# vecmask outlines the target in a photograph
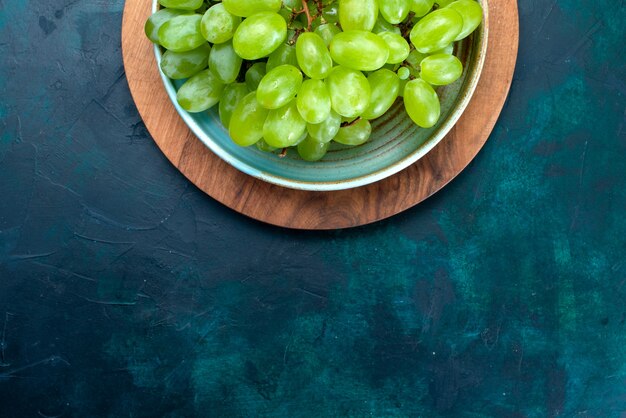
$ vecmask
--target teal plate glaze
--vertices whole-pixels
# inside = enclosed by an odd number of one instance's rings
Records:
[[[461,78],[451,85],[437,89],[441,102],[441,118],[433,128],[423,129],[416,126],[404,111],[402,101],[398,100],[388,112],[379,119],[372,121],[373,132],[369,141],[361,146],[349,147],[333,143],[327,154],[321,161],[307,162],[299,158],[296,151],[291,149],[283,159],[277,154],[263,152],[254,147],[240,147],[232,142],[225,127],[220,122],[216,106],[207,112],[190,113],[182,109],[176,101],[176,91],[185,80],[171,80],[159,70],[168,95],[179,114],[190,129],[212,152],[237,169],[249,175],[273,184],[294,189],[313,191],[329,191],[355,188],[375,182],[397,173],[419,160],[438,144],[452,128],[461,116],[476,89],[486,56],[489,21],[489,8],[487,0],[480,0],[484,10],[483,23],[472,35],[456,45],[454,54],[464,63],[464,72]],[[156,59],[159,66],[162,54],[161,48],[155,46]],[[159,9],[157,0],[153,0],[153,12]]]

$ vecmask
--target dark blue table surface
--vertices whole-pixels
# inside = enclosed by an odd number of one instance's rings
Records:
[[[130,97],[122,63],[120,41],[123,0],[0,0],[0,417],[374,416],[406,417],[626,417],[626,204],[625,67],[626,8],[623,0],[520,1],[521,37],[519,61],[509,100],[487,145],[465,172],[435,197],[390,220],[353,230],[319,233],[286,231],[258,223],[227,209],[195,188],[165,159],[149,136]]]

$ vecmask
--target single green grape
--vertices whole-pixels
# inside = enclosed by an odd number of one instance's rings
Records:
[[[338,34],[333,38],[330,44],[330,53],[333,60],[338,64],[351,69],[365,71],[373,71],[380,68],[386,63],[389,56],[389,49],[386,43],[380,36],[373,33],[361,30],[349,30]]]
[[[379,13],[377,0],[338,0],[338,15],[341,26],[344,31],[353,30],[371,31],[373,28]]]
[[[225,84],[233,83],[239,75],[242,64],[242,60],[235,52],[231,41],[219,44],[214,44],[213,48],[209,57],[209,68],[217,75],[218,79]]]
[[[295,46],[284,43],[273,52],[268,57],[266,69],[269,71],[281,65],[291,65],[297,68],[299,68],[298,62],[296,54],[296,50]]]
[[[294,99],[302,84],[303,80],[303,76],[299,69],[291,65],[286,64],[277,67],[268,72],[259,83],[257,91],[257,99],[261,105],[268,109],[276,109],[282,107]]]
[[[371,135],[372,129],[370,122],[365,119],[360,119],[345,126],[341,127],[334,139],[334,141],[344,145],[355,146],[360,145],[368,141]]]
[[[333,66],[333,61],[324,40],[318,34],[311,32],[304,32],[298,38],[296,44],[296,54],[298,63],[303,72],[309,77],[313,79],[323,79],[327,77]]]
[[[368,107],[363,113],[361,117],[365,119],[375,119],[381,116],[389,110],[395,101],[399,94],[400,82],[397,74],[387,69],[380,69],[380,70],[370,73],[367,79],[370,85],[371,91],[371,96]]]
[[[270,110],[263,127],[263,137],[267,143],[271,146],[279,148],[289,147],[297,144],[305,132],[306,128],[306,123],[297,110],[296,102],[294,100],[281,108]]]
[[[322,24],[315,28],[314,32],[322,38],[327,48],[330,44],[330,43],[336,34],[340,33],[342,31],[336,25],[331,23]]]
[[[401,67],[397,70],[397,74],[400,80],[407,80],[410,76],[410,70],[406,67]]]
[[[225,86],[214,74],[213,72],[208,69],[198,73],[186,81],[180,88],[177,93],[177,101],[182,108],[189,112],[201,112],[206,110],[217,104],[221,97]]]
[[[329,142],[325,143],[319,142],[313,139],[309,135],[303,141],[298,144],[297,149],[298,153],[303,160],[312,162],[321,160],[325,156],[327,152],[329,147]]]
[[[379,16],[372,30],[373,33],[379,34],[382,32],[391,32],[396,34],[401,35],[401,31],[399,27],[388,22],[381,16]]]
[[[415,79],[406,84],[404,90],[404,102],[407,113],[412,120],[419,126],[423,128],[430,128],[436,124],[440,115],[440,103],[437,95],[433,88],[425,81],[421,79]]]
[[[479,26],[482,21],[483,15],[483,11],[481,6],[476,0],[459,0],[451,3],[446,7],[457,11],[461,16],[463,20],[463,27],[461,31],[455,39],[457,41],[463,39],[469,35]]]
[[[181,52],[165,51],[161,59],[160,68],[166,76],[172,79],[184,79],[192,76],[206,68],[208,58],[211,52],[211,48],[208,43],[205,43],[192,51]]]
[[[354,118],[362,114],[368,106],[371,94],[371,89],[366,77],[359,71],[342,66],[337,66],[333,68],[326,81],[330,93],[332,109],[340,115],[345,117]]]
[[[224,127],[229,128],[231,118],[234,110],[238,103],[250,92],[245,83],[233,83],[226,86],[219,103],[219,117]]]
[[[387,63],[392,64],[397,64],[403,62],[409,55],[410,51],[410,47],[407,41],[400,35],[390,32],[382,32],[377,35],[382,38],[388,46],[389,52]]]
[[[287,35],[287,25],[283,17],[276,13],[270,12],[259,12],[245,19],[238,27],[235,32],[233,39],[233,43],[235,50],[240,57],[247,60],[256,60],[267,56],[277,49],[284,41]]]
[[[463,72],[463,66],[460,60],[455,56],[447,54],[436,54],[425,58],[421,63],[421,68],[420,77],[431,85],[448,85],[460,78]]]
[[[269,111],[259,104],[256,98],[256,92],[253,91],[245,96],[237,105],[234,109],[230,118],[229,131],[230,137],[237,145],[244,146],[249,146],[254,144],[263,137],[263,127],[269,113]]]
[[[303,118],[307,123],[314,124],[321,123],[329,117],[331,110],[331,103],[330,96],[326,84],[321,80],[309,79],[303,82],[297,97],[297,108]]]
[[[261,151],[271,153],[277,150],[278,150],[278,148],[270,146],[262,137],[255,145]]]
[[[150,16],[147,20],[144,29],[147,37],[154,43],[160,44],[158,33],[159,30],[164,23],[176,16],[193,14],[193,12],[189,11],[173,9],[161,9]]]
[[[331,109],[329,116],[322,123],[314,124],[307,123],[307,131],[310,137],[316,141],[326,143],[331,141],[336,135],[341,127],[342,117]]]
[[[434,52],[443,48],[452,43],[461,32],[463,25],[463,19],[459,13],[452,9],[448,8],[433,11],[420,20],[412,29],[410,35],[410,40],[418,51],[426,54]]]
[[[322,16],[326,22],[330,23],[335,24],[339,22],[339,6],[337,2],[336,1],[328,5],[323,9]]]
[[[244,17],[248,17],[261,12],[279,12],[282,3],[281,0],[223,0],[222,3],[229,12],[234,15]]]
[[[417,18],[424,16],[429,13],[432,9],[435,2],[435,0],[411,0],[411,10]]]
[[[407,17],[410,10],[412,4],[411,0],[384,0],[379,2],[379,9],[380,13],[384,18],[388,22],[395,25],[400,23],[404,21]]]
[[[200,27],[202,16],[195,14],[189,15],[182,15],[174,17],[162,24],[158,32],[158,36],[160,44],[167,49],[176,52],[183,52],[192,50],[199,47],[206,42],[201,33]]]
[[[159,4],[164,7],[168,8],[193,11],[199,8],[203,5],[204,0],[158,0]]]
[[[267,70],[266,68],[267,66],[266,62],[256,62],[246,71],[245,76],[245,81],[250,91],[255,91],[258,87],[260,82],[266,74]]]
[[[241,17],[233,15],[227,11],[222,3],[217,3],[208,9],[203,16],[201,22],[201,32],[203,36],[207,41],[217,44],[229,41],[233,37],[235,32],[241,21]]]

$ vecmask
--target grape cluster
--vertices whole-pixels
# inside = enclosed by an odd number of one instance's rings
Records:
[[[350,146],[362,145],[369,139],[372,129],[370,122],[387,112],[399,96],[403,98],[406,112],[419,127],[428,128],[436,124],[440,116],[440,103],[435,88],[455,82],[463,73],[462,62],[453,55],[455,42],[467,37],[481,24],[483,13],[479,2],[472,0],[159,0],[162,8],[149,18],[145,26],[146,34],[151,41],[165,48],[161,63],[162,72],[172,79],[187,79],[177,92],[177,102],[188,112],[203,112],[219,103],[219,116],[234,142],[241,146],[255,145],[263,151],[273,152],[295,146],[303,160],[317,161],[325,155],[331,141]]]

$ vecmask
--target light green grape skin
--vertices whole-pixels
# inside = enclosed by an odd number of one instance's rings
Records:
[[[439,86],[451,84],[452,83],[460,78],[463,72],[463,65],[457,57],[447,54],[436,54],[425,58],[421,63],[421,68],[420,77],[430,84]]]
[[[335,137],[339,130],[341,126],[342,120],[341,116],[331,109],[329,116],[322,123],[316,124],[311,124],[307,123],[307,131],[310,137],[316,141],[326,143],[331,141]]]
[[[382,32],[390,32],[395,33],[399,35],[401,35],[401,31],[399,27],[395,25],[393,25],[388,22],[383,18],[379,16],[372,30],[373,33],[379,34]]]
[[[457,41],[463,39],[469,35],[479,26],[482,21],[483,15],[483,11],[481,5],[474,0],[459,0],[451,3],[445,7],[453,9],[459,13],[463,20],[463,27],[461,31],[455,39]]]
[[[270,146],[270,145],[266,143],[264,139],[262,138],[255,144],[257,148],[261,151],[271,153],[277,150],[278,150],[278,148]]]
[[[268,109],[277,109],[285,105],[294,99],[302,84],[303,78],[302,74],[299,69],[291,65],[281,65],[271,70],[263,77],[258,86],[257,93],[257,99],[261,105]]]
[[[430,128],[436,124],[440,115],[440,103],[437,95],[433,88],[425,81],[421,79],[416,79],[406,83],[404,91],[404,99],[405,109],[410,118],[419,126],[423,128]]]
[[[186,15],[192,14],[193,12],[184,10],[170,9],[161,9],[150,16],[147,20],[144,28],[146,35],[151,42],[155,43],[160,44],[158,33],[162,25],[167,21],[177,16]]]
[[[166,51],[161,58],[160,67],[164,74],[171,79],[184,79],[192,76],[206,68],[208,58],[211,52],[211,48],[207,42],[199,47],[193,50],[185,52],[180,52]]]
[[[229,84],[235,81],[239,74],[242,64],[242,60],[236,53],[232,45],[232,42],[229,41],[224,43],[214,45],[209,57],[209,67],[216,75],[221,82],[225,84]]]
[[[411,10],[417,18],[424,16],[432,10],[435,0],[411,0]]]
[[[238,103],[250,92],[245,83],[233,83],[226,86],[219,103],[219,116],[223,126],[228,129],[233,112]]]
[[[370,122],[365,119],[359,119],[359,120],[341,128],[335,137],[334,141],[345,145],[354,146],[361,145],[369,140],[372,130]]]
[[[450,4],[456,0],[435,0],[435,3],[441,8],[446,7]]]
[[[330,44],[330,43],[336,34],[340,33],[342,31],[336,25],[331,23],[323,24],[315,28],[314,32],[322,38],[327,48]]]
[[[439,50],[432,53],[431,55],[440,54],[447,54],[449,55],[453,54],[454,50],[454,43],[452,43],[447,46]]]
[[[230,13],[225,9],[222,3],[218,3],[208,9],[202,17],[201,26],[201,32],[204,38],[209,42],[217,44],[225,42],[232,39],[237,28],[241,22],[241,18]]]
[[[164,7],[169,8],[192,11],[200,8],[203,4],[205,0],[159,0],[159,4]]]
[[[256,62],[246,71],[245,76],[245,81],[250,91],[255,91],[258,87],[260,82],[266,74],[267,70],[266,68],[267,66],[265,62]]]
[[[333,66],[333,61],[324,40],[318,35],[312,32],[304,32],[298,38],[296,44],[296,54],[299,66],[306,75],[313,79],[323,79],[327,77]]]
[[[299,113],[295,101],[292,102],[278,109],[274,109],[269,111],[268,115],[263,127],[263,137],[268,145],[278,148],[283,148],[295,145],[300,141],[306,129],[306,123]]]
[[[373,71],[379,69],[386,63],[389,56],[389,49],[386,43],[380,36],[370,32],[359,30],[350,30],[337,34],[330,43],[330,53],[333,60],[338,64],[355,70],[366,71]]]
[[[343,30],[345,31],[352,30],[358,30],[371,31],[373,28],[379,13],[378,6],[378,0],[339,0],[338,5],[338,11],[339,21]]]
[[[387,61],[388,64],[397,64],[403,62],[409,55],[410,51],[410,47],[407,41],[400,35],[390,32],[383,32],[378,34],[385,42],[387,44],[389,51],[389,55]]]
[[[218,103],[223,92],[225,86],[211,71],[207,69],[193,76],[186,81],[177,92],[177,100],[180,106],[189,112],[201,112],[206,110]]]
[[[425,54],[420,52],[416,50],[411,50],[407,58],[406,57],[406,62],[410,64],[413,68],[418,68],[422,60],[428,56],[428,54]]]
[[[202,16],[195,14],[185,15],[177,16],[163,23],[158,32],[158,36],[160,44],[167,49],[176,52],[185,52],[197,48],[201,45],[206,42],[200,31],[200,25]]]
[[[260,12],[279,12],[282,3],[281,0],[223,0],[222,3],[226,9],[232,14],[237,16],[246,17],[251,16]]]
[[[406,67],[401,67],[397,70],[397,74],[401,81],[402,80],[406,80],[409,78],[410,74],[410,70]]]
[[[287,64],[299,68],[297,59],[295,46],[284,43],[275,50],[275,51],[270,54],[268,58],[266,67],[267,71],[270,71],[278,66]]]
[[[400,23],[405,20],[408,15],[410,11],[411,4],[411,0],[384,0],[379,2],[379,9],[380,13],[384,18],[388,22],[395,25]]]
[[[337,66],[333,68],[326,81],[331,98],[332,109],[341,116],[352,118],[359,116],[364,112],[368,105],[370,100],[371,92],[369,83],[364,75],[359,71],[341,66]]]
[[[453,9],[446,8],[433,11],[420,20],[412,29],[410,35],[410,40],[418,51],[426,54],[434,52],[445,47],[455,40],[463,28],[463,20],[460,14]]]
[[[253,91],[245,96],[237,105],[234,109],[229,124],[229,133],[232,140],[238,145],[246,147],[254,144],[263,137],[263,127],[267,118],[269,111],[260,105],[256,98],[256,92]]]
[[[306,139],[299,143],[297,147],[298,153],[303,160],[312,162],[321,160],[326,154],[329,147],[329,143],[322,143],[312,139],[309,135]]]
[[[267,56],[279,47],[284,41],[287,35],[287,24],[283,17],[276,13],[270,12],[261,12],[253,15],[244,20],[238,27],[233,38],[233,43],[235,50],[240,57],[247,60],[256,60]]]
[[[297,97],[297,108],[303,118],[307,123],[314,124],[321,123],[329,117],[331,110],[331,102],[329,93],[325,83],[321,80],[309,79],[303,82]]]
[[[398,96],[400,85],[400,81],[397,74],[387,69],[382,69],[369,74],[368,81],[371,87],[371,96],[368,108],[362,113],[361,117],[365,119],[375,119],[381,116],[390,109]]]
[[[335,24],[339,22],[339,7],[337,2],[335,1],[329,5],[325,7],[324,7],[322,15],[326,22]]]

